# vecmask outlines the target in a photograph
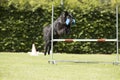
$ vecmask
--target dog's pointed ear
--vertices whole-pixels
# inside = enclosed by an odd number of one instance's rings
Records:
[[[68,14],[67,10],[66,12],[65,10],[65,16],[69,15]]]
[[[67,11],[63,11],[65,12],[62,12],[62,14],[64,17],[68,16],[69,13]]]

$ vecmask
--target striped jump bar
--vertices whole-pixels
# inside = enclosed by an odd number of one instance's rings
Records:
[[[62,41],[67,42],[77,42],[75,41],[85,42],[89,41],[90,42],[106,42],[104,41],[109,42],[116,42],[118,40],[116,39],[53,39],[53,41],[57,41],[58,42]]]

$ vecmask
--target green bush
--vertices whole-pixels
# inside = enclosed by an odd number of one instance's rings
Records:
[[[0,16],[1,14],[0,21],[0,51],[4,51],[25,52],[30,51],[33,43],[35,43],[38,51],[43,51],[43,44],[44,46],[43,37],[43,33],[42,31],[45,26],[51,23],[51,5],[53,2],[55,9],[54,16],[54,20],[58,17],[63,10],[63,7],[56,1],[50,2],[52,1],[47,0],[47,2],[39,3],[31,2],[33,0],[27,1],[27,0],[21,4],[17,4],[20,2],[12,2],[12,0],[9,1],[7,6],[3,5],[0,6]],[[88,2],[84,1],[82,2],[78,2],[78,0],[73,1],[71,0],[66,0],[64,3],[64,10],[67,10],[72,13],[76,21],[75,25],[71,27],[71,34],[69,35],[64,36],[61,38],[65,38],[84,39],[98,39],[103,38],[108,39],[112,39],[116,38],[116,28],[115,23],[116,18],[115,13],[115,7],[110,5],[111,4],[104,5],[100,5],[97,1],[95,2]],[[76,42],[70,43],[62,42],[58,42],[58,44],[54,46],[54,52],[58,52],[77,53],[111,53],[116,52],[116,43],[114,42]],[[119,21],[120,23],[120,18]]]

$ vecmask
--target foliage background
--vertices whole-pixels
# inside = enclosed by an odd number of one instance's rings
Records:
[[[48,0],[0,0],[0,50],[1,52],[5,51],[10,52],[10,51],[15,52],[26,52],[31,50],[31,46],[34,42],[36,45],[36,47],[38,51],[43,51],[43,47],[44,43],[43,38],[42,31],[45,26],[51,23],[51,5],[54,4],[55,9],[54,16],[54,20],[58,17],[63,10],[63,6],[60,5],[60,0],[52,0],[54,1]],[[76,23],[71,29],[71,34],[66,36],[61,37],[65,38],[84,39],[90,39],[95,38],[93,39],[106,38],[111,39],[116,38],[116,26],[115,22],[116,18],[115,12],[116,0],[73,0],[64,0],[64,10],[66,10],[72,13],[76,21]],[[111,53],[116,52],[115,48],[116,43],[114,42],[77,42],[71,43],[59,42],[58,44],[54,46],[54,51],[57,52],[77,53]],[[120,1],[118,1],[118,6],[120,3]],[[119,21],[120,23],[120,18]],[[119,11],[120,12],[120,8]],[[120,13],[119,14],[120,17]]]

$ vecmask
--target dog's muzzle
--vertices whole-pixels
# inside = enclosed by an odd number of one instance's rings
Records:
[[[75,23],[75,19],[72,20],[72,25],[76,24]]]

